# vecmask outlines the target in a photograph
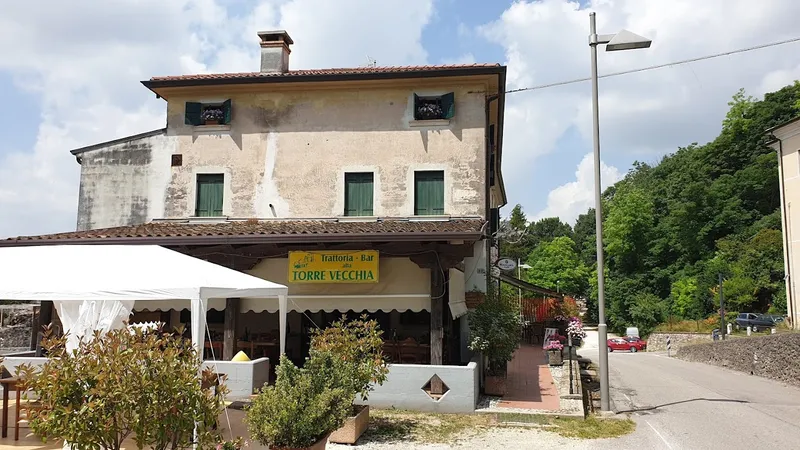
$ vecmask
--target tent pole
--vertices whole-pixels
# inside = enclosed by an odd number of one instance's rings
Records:
[[[279,316],[280,324],[279,322],[280,332],[280,354],[285,355],[286,342],[287,320],[288,298],[286,295],[279,295]]]

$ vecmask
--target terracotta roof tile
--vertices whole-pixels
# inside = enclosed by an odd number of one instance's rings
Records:
[[[431,238],[438,236],[453,239],[460,234],[465,238],[470,235],[479,236],[485,221],[478,218],[459,218],[446,220],[422,220],[416,221],[392,219],[369,221],[304,220],[242,220],[213,223],[191,223],[187,221],[161,221],[133,226],[100,229],[35,236],[21,236],[0,241],[0,246],[35,242],[40,243],[78,242],[125,241],[175,240],[184,239],[195,242],[216,238],[252,239],[277,242],[283,240],[297,241],[303,239],[313,241],[324,239],[340,238],[347,240],[359,237],[380,236],[386,240],[411,235],[427,235]]]
[[[449,70],[447,69],[457,70],[461,69],[501,67],[498,63],[476,63],[474,64],[434,65],[414,66],[395,66],[373,67],[343,68],[315,69],[291,70],[285,73],[267,73],[255,72],[233,73],[201,74],[153,77],[149,80],[153,82],[174,81],[183,81],[221,79],[248,79],[309,76],[374,74],[416,72]]]

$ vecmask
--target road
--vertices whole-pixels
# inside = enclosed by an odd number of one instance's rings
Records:
[[[630,413],[637,424],[636,432],[624,438],[599,442],[596,448],[623,449],[717,449],[800,448],[800,389],[769,380],[712,366],[669,358],[665,354],[646,352],[632,353],[612,352],[609,357],[611,401],[613,411]],[[591,332],[579,354],[597,362],[598,353],[596,332]]]

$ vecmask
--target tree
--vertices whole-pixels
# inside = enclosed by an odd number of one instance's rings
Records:
[[[692,143],[664,157],[656,164],[635,163],[625,178],[603,191],[604,240],[606,259],[606,298],[609,325],[619,330],[631,324],[647,329],[653,320],[670,311],[688,318],[703,318],[718,310],[717,286],[719,273],[725,276],[724,288],[730,311],[740,308],[760,312],[783,307],[785,302],[777,160],[773,150],[766,146],[765,130],[800,115],[800,82],[796,82],[758,100],[739,90],[732,98],[719,136],[705,144]],[[583,264],[591,269],[594,264],[593,213],[579,216],[574,228],[574,239]],[[589,302],[596,302],[596,284],[593,280]]]
[[[573,233],[572,228],[567,224],[563,222],[557,217],[551,217],[547,218],[544,218],[529,225],[528,229],[528,233],[531,237],[531,243],[534,248],[539,245],[550,241],[559,237],[566,237],[573,238]]]
[[[580,259],[571,238],[565,236],[561,236],[539,245],[529,257],[527,263],[533,268],[526,271],[526,277],[531,283],[552,289],[558,289],[563,292],[575,295],[583,295],[587,293],[589,271]]]
[[[704,314],[704,309],[698,301],[697,294],[697,280],[693,277],[689,277],[680,279],[672,284],[671,294],[672,308],[672,312],[685,319],[700,319]]]
[[[581,260],[588,268],[596,264],[596,230],[595,209],[591,208],[588,212],[580,215],[579,216],[573,228],[574,232],[574,240]]]
[[[524,231],[528,224],[527,219],[524,213],[520,204],[517,204],[512,210],[509,220],[509,224],[512,229],[520,232]]]

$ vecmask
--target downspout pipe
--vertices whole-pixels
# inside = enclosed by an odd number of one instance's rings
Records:
[[[795,323],[795,315],[792,290],[793,280],[791,276],[791,262],[789,256],[789,249],[790,241],[789,237],[790,231],[788,225],[788,214],[786,208],[786,203],[784,193],[784,170],[782,158],[783,154],[782,149],[782,141],[771,134],[772,142],[778,144],[776,149],[778,158],[779,172],[779,191],[781,206],[781,212],[783,232],[782,234],[783,240],[783,248],[786,292],[787,302],[787,312],[792,322],[792,328],[797,329],[800,324]]]
[[[491,103],[499,99],[499,93],[486,96],[485,104],[485,179],[484,188],[485,210],[486,218],[487,222],[491,223],[490,178],[491,149],[490,145],[491,139],[490,140]],[[487,245],[485,257],[486,259],[486,280],[487,294],[492,285],[491,270],[491,250],[494,239],[494,231],[490,225],[487,229],[486,238],[487,236]]]

